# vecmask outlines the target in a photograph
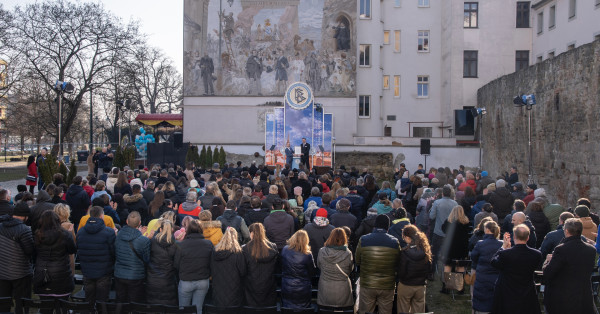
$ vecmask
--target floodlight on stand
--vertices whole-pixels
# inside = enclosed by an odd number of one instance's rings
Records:
[[[527,109],[530,110],[532,109],[532,106],[536,104],[536,98],[534,94],[531,94],[527,95],[521,95],[517,96],[513,99],[513,103],[518,107],[527,106]]]
[[[54,89],[60,92],[65,93],[73,93],[75,87],[69,82],[65,82],[63,81],[57,80],[55,84]]]
[[[484,108],[473,108],[472,107],[471,112],[474,118],[475,117],[487,114],[487,110]]]

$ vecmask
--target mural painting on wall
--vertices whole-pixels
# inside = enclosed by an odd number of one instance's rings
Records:
[[[216,95],[235,96],[268,96],[283,95],[289,83],[300,81],[309,84],[316,96],[355,96],[355,76],[357,64],[355,19],[356,2],[347,0],[185,0],[184,13],[184,96]]]

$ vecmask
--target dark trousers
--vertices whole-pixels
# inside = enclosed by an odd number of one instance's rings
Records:
[[[41,300],[55,300],[55,305],[57,305],[58,300],[69,300],[69,295],[57,297],[49,296],[45,296],[41,295],[39,296]],[[55,308],[54,310],[39,310],[39,313],[43,314],[47,314],[60,313],[60,309]]]
[[[119,303],[128,303],[132,302],[141,303],[145,303],[145,288],[144,279],[134,280],[115,278],[116,286],[116,301]]]
[[[29,192],[32,194],[34,194],[35,185],[30,185],[29,188]]]
[[[442,250],[441,249],[445,238],[436,234],[433,234],[432,239],[432,256],[433,254],[432,263],[432,272],[434,275],[437,267],[438,258],[439,259],[442,252]]]
[[[84,278],[83,280],[86,302],[87,300],[90,304],[94,304],[98,301],[108,301],[111,285],[111,276],[105,276],[100,278],[94,279]]]
[[[22,313],[20,302],[20,298],[31,298],[32,282],[32,275],[29,275],[22,278],[14,280],[0,280],[0,297],[13,297],[15,302],[15,313]],[[10,312],[10,307],[0,307],[0,312]]]

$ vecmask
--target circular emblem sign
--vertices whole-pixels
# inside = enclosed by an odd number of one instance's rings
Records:
[[[285,100],[289,105],[292,109],[300,110],[305,108],[309,106],[313,101],[313,97],[312,92],[310,88],[306,83],[297,82],[292,84],[288,87],[285,97]]]

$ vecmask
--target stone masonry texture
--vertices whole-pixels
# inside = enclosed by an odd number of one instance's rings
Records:
[[[574,207],[578,198],[583,197],[589,198],[596,209],[600,208],[600,40],[577,48],[523,70],[496,79],[478,90],[478,106],[488,109],[483,119],[482,137],[483,143],[483,167],[494,177],[508,170],[515,164],[518,168],[521,182],[527,183],[528,169],[528,113],[526,107],[516,107],[511,101],[516,95],[527,94],[534,94],[538,103],[532,107],[531,115],[533,179],[541,187],[545,188],[547,196],[553,201],[567,207]]]

